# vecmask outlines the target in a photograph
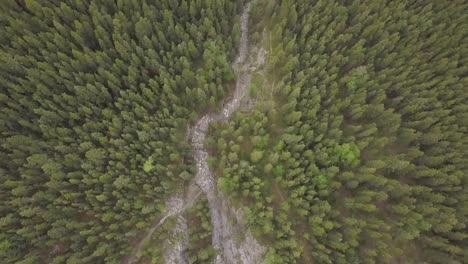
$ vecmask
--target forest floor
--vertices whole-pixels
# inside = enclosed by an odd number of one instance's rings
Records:
[[[235,263],[261,263],[266,249],[257,242],[250,231],[243,226],[242,211],[234,209],[230,200],[222,193],[217,191],[217,184],[208,165],[208,153],[204,145],[206,134],[210,123],[214,121],[227,121],[230,117],[240,106],[243,99],[247,93],[251,83],[251,74],[265,64],[266,51],[262,48],[253,48],[249,50],[248,40],[250,4],[246,4],[240,19],[241,31],[241,36],[238,56],[232,67],[237,77],[235,91],[229,101],[225,103],[220,113],[208,113],[200,118],[189,132],[188,137],[192,146],[193,156],[198,170],[194,179],[190,184],[186,195],[178,194],[169,199],[166,205],[166,214],[157,222],[153,224],[151,228],[137,245],[133,254],[127,259],[126,263],[130,264],[135,262],[139,256],[145,244],[159,227],[170,217],[176,216],[176,223],[171,240],[164,246],[168,247],[164,256],[166,263],[188,263],[188,259],[185,253],[188,246],[189,237],[187,224],[182,214],[186,209],[193,205],[201,191],[207,196],[212,227],[212,246],[218,253],[214,260],[214,264]],[[243,233],[242,240],[238,241],[239,232]]]

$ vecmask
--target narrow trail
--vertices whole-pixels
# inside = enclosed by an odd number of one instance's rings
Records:
[[[145,243],[147,241],[151,238],[153,234],[169,217],[177,215],[183,212],[187,208],[187,204],[185,204],[184,200],[180,198],[180,195],[176,195],[170,199],[166,203],[167,212],[160,220],[153,224],[149,231],[147,233],[140,241],[137,245],[134,253],[123,263],[132,264],[135,262]]]
[[[166,252],[164,257],[165,259],[165,263],[184,264],[188,264],[189,262],[188,257],[186,251],[189,245],[189,234],[187,222],[181,213],[180,215],[177,216],[176,222],[177,221],[172,235],[174,239],[167,242],[167,246],[171,247]]]
[[[177,263],[184,264],[188,262],[185,253],[188,243],[188,230],[186,220],[180,215],[194,203],[198,195],[202,192],[206,195],[210,211],[212,229],[212,245],[219,254],[215,257],[214,264],[245,263],[243,264],[262,263],[265,250],[254,238],[249,230],[243,230],[244,236],[242,241],[235,241],[238,231],[244,229],[241,225],[242,219],[242,213],[233,209],[231,202],[221,193],[217,191],[217,184],[208,165],[208,153],[204,146],[207,130],[211,122],[227,121],[239,107],[246,93],[251,81],[250,70],[252,66],[261,66],[264,62],[264,49],[255,49],[256,54],[249,54],[248,38],[250,3],[247,3],[240,18],[241,33],[238,57],[232,66],[237,77],[236,86],[233,96],[224,106],[220,113],[208,113],[200,118],[190,132],[189,139],[192,146],[193,157],[197,167],[197,173],[190,185],[185,195],[176,194],[166,204],[167,212],[158,222],[154,223],[146,235],[138,244],[134,252],[125,263],[132,264],[136,261],[146,241],[150,239],[154,232],[171,216],[177,216],[177,222],[174,232],[174,237],[181,233],[182,239],[169,242],[170,249],[165,255],[166,263]],[[254,61],[247,61],[247,55],[251,55]],[[201,190],[197,191],[197,185]]]

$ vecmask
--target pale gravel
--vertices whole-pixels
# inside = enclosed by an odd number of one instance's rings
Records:
[[[145,242],[150,239],[155,230],[164,223],[167,218],[173,216],[177,217],[176,225],[173,231],[173,238],[183,238],[166,241],[167,250],[164,256],[166,263],[174,264],[178,263],[182,264],[189,263],[185,254],[189,241],[187,223],[181,214],[195,202],[200,192],[197,187],[206,195],[210,211],[212,229],[212,245],[218,252],[213,262],[215,264],[230,264],[235,263],[252,264],[263,263],[263,259],[266,249],[255,240],[250,230],[244,230],[243,241],[235,241],[236,231],[242,230],[242,212],[236,211],[229,200],[222,193],[217,191],[217,184],[208,166],[208,154],[204,146],[207,130],[212,121],[227,121],[239,107],[250,85],[251,77],[249,70],[254,70],[265,63],[265,50],[261,48],[253,49],[250,55],[251,62],[246,60],[249,54],[248,43],[248,24],[250,8],[250,2],[245,7],[240,19],[241,31],[241,37],[238,56],[233,66],[237,79],[235,91],[232,98],[226,103],[220,113],[209,113],[203,116],[198,120],[193,128],[189,129],[187,136],[191,143],[197,170],[195,178],[190,185],[185,196],[178,194],[169,199],[166,205],[166,214],[157,222],[153,225],[144,238],[140,241],[135,249],[135,253],[131,255],[125,263],[130,264],[134,263],[142,249]]]
[[[215,257],[214,264],[245,263],[243,264],[262,263],[265,250],[253,237],[250,230],[244,230],[245,234],[244,239],[236,244],[235,240],[236,234],[235,230],[239,229],[240,225],[239,221],[232,221],[235,214],[233,207],[225,195],[217,191],[216,182],[208,165],[208,154],[204,146],[207,129],[212,121],[226,121],[239,107],[241,102],[245,95],[250,84],[251,78],[249,70],[253,65],[246,61],[248,53],[248,23],[250,8],[250,3],[245,6],[241,19],[241,39],[239,49],[239,55],[233,67],[236,71],[237,79],[235,91],[231,100],[226,103],[221,113],[217,114],[210,113],[199,119],[192,132],[191,142],[198,171],[195,180],[207,197],[210,210],[212,227],[213,227],[212,246],[220,253]],[[250,58],[255,58],[264,63],[263,54],[260,52],[255,57],[252,53]],[[259,48],[258,51],[264,51]]]

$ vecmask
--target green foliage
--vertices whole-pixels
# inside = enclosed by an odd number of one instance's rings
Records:
[[[334,147],[332,156],[334,157],[331,159],[338,161],[346,166],[352,167],[356,167],[359,163],[360,159],[360,151],[358,147],[354,144],[352,143],[347,143],[339,145],[338,144]]]
[[[0,168],[0,253],[1,263],[121,263],[133,250],[133,242],[148,223],[158,218],[163,201],[195,173],[188,142],[185,138],[187,126],[203,111],[215,108],[225,96],[232,81],[235,77],[229,64],[234,58],[237,48],[237,17],[240,10],[237,1],[95,1],[3,1],[0,10],[2,33],[0,44],[0,117],[1,121]],[[140,262],[162,259],[161,250],[143,251]]]
[[[189,237],[190,241],[189,246],[187,253],[189,259],[189,263],[197,264],[206,263],[210,263],[213,258],[216,254],[216,250],[211,246],[212,232],[212,228],[210,224],[210,214],[207,199],[202,199],[192,208],[188,210],[185,217],[188,221],[189,233]]]
[[[280,255],[277,254],[274,249],[270,249],[267,253],[265,257],[265,264],[280,264],[284,263]]]
[[[329,185],[329,181],[331,180],[324,175],[317,175],[313,180],[313,182],[317,185],[319,189],[326,189]]]
[[[256,84],[252,83],[249,88],[249,96],[252,97],[256,97],[258,93],[258,86],[257,88]]]
[[[153,164],[153,160],[151,156],[145,161],[145,162],[143,166],[143,170],[148,173],[153,170],[154,166]]]
[[[216,159],[210,159],[210,164],[218,175],[219,189],[231,195],[246,207],[247,224],[268,247],[265,263],[465,263],[467,212],[467,138],[466,43],[466,1],[254,1],[251,20],[257,25],[249,28],[257,45],[264,45],[268,54],[263,90],[270,88],[275,102],[258,102],[253,112],[234,115],[232,120],[211,131],[213,139],[209,145]],[[235,1],[3,1],[0,10],[2,37],[0,41],[0,158],[0,257],[3,263],[120,263],[132,250],[132,241],[162,212],[164,199],[196,172],[185,137],[186,128],[200,113],[216,110],[235,77],[229,63],[237,52],[239,25],[234,23],[241,5]],[[192,263],[209,263],[215,254],[211,246],[211,230],[207,200],[189,216],[190,240],[189,257]],[[140,262],[162,262],[162,251],[150,246],[140,257]],[[152,242],[160,245],[167,234],[161,231]],[[252,84],[247,91],[256,98],[258,87]]]
[[[233,192],[236,188],[236,184],[235,183],[231,178],[225,177],[220,177],[218,180],[218,188],[223,192],[227,194],[229,194]]]
[[[349,92],[353,92],[356,89],[357,85],[356,81],[355,80],[351,80],[347,82],[346,85],[348,89]]]
[[[212,132],[216,141],[230,144],[240,135],[251,140],[236,141],[235,159],[221,147],[214,150],[220,161],[215,169],[225,175],[238,176],[238,185],[232,195],[248,208],[245,215],[254,233],[269,247],[265,263],[464,263],[467,215],[463,213],[468,203],[468,197],[465,193],[467,136],[465,112],[468,94],[463,87],[464,73],[468,70],[462,54],[467,54],[467,46],[461,44],[466,38],[464,22],[467,3],[448,1],[433,3],[395,1],[383,2],[361,1],[301,1],[271,1],[254,3],[252,20],[257,24],[251,30],[269,52],[265,74],[275,100],[273,108],[259,108],[249,113],[234,116],[232,121]],[[262,158],[252,159],[254,151],[262,151]],[[268,137],[265,144],[259,139]]]
[[[7,257],[7,252],[10,248],[11,247],[11,243],[10,242],[6,240],[2,240],[0,243],[0,256],[3,257]]]
[[[250,158],[253,163],[258,163],[263,157],[263,152],[258,150],[254,150],[250,155]]]

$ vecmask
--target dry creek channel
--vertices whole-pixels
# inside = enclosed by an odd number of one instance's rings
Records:
[[[264,63],[265,53],[263,49],[252,49],[249,54],[248,37],[248,26],[250,7],[250,3],[247,3],[240,18],[241,33],[238,56],[232,67],[237,77],[234,94],[219,113],[208,113],[200,118],[192,129],[189,129],[189,138],[192,148],[193,157],[197,167],[197,174],[190,184],[185,194],[176,194],[166,202],[166,214],[157,222],[153,224],[151,228],[136,246],[134,254],[127,259],[126,263],[130,264],[135,263],[146,241],[150,239],[154,232],[170,217],[176,217],[176,223],[171,241],[166,241],[164,258],[167,264],[184,264],[189,263],[185,252],[189,243],[189,235],[187,223],[182,214],[188,207],[192,206],[198,196],[202,194],[207,196],[212,228],[212,245],[217,253],[213,261],[214,264],[244,263],[245,264],[262,263],[265,250],[254,238],[249,230],[242,226],[242,212],[233,208],[229,199],[223,193],[218,192],[216,181],[208,165],[208,153],[204,146],[205,137],[210,123],[227,121],[238,108],[247,92],[251,79],[251,71]],[[236,240],[236,234],[240,230],[244,235],[241,241]],[[246,58],[248,54],[250,59]]]

